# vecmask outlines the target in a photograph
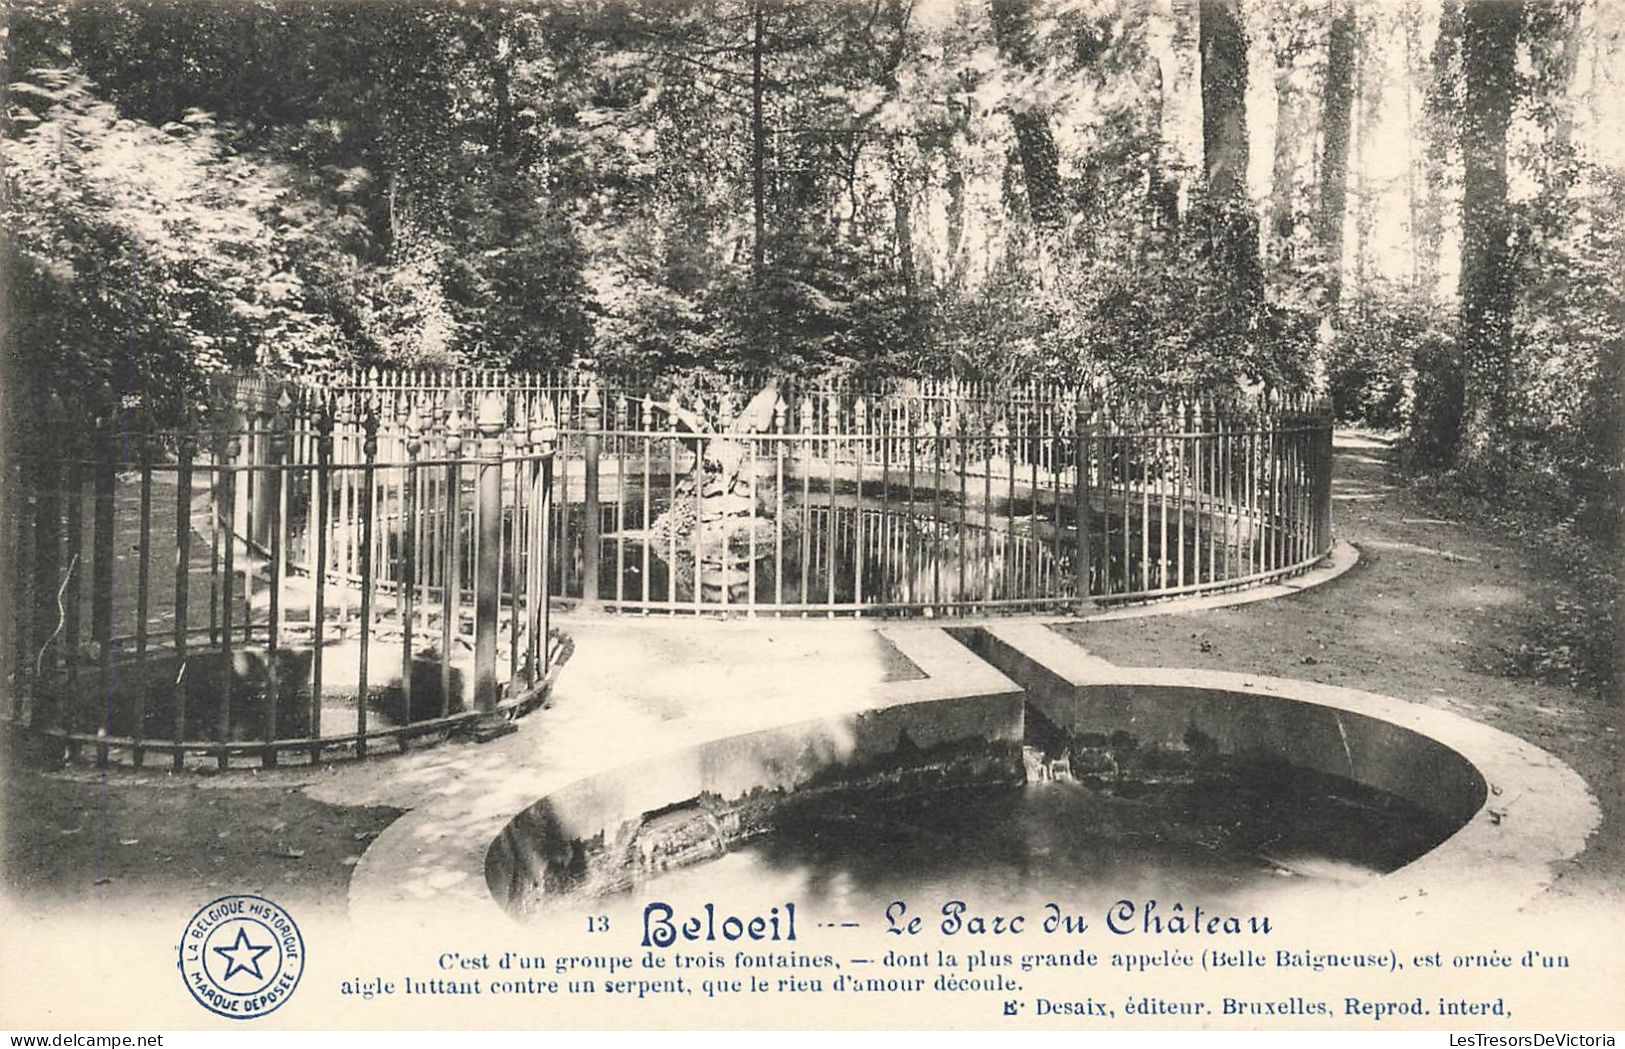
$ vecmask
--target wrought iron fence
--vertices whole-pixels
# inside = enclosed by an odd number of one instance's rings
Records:
[[[314,760],[460,729],[491,731],[542,702],[569,645],[550,628],[554,601],[622,613],[941,617],[1027,611],[1074,612],[1099,605],[1244,586],[1296,574],[1319,560],[1331,546],[1331,424],[1324,404],[1276,396],[1121,405],[1092,390],[915,383],[890,388],[805,386],[783,381],[733,389],[601,385],[589,375],[364,373],[285,383],[238,378],[183,427],[159,431],[108,397],[94,416],[46,403],[10,460],[4,553],[10,564],[12,717],[74,751],[139,764],[156,752],[173,762]]]
[[[1152,405],[1114,401],[1100,388],[923,381],[836,385],[768,379],[603,383],[588,373],[350,373],[327,377],[329,389],[379,400],[392,418],[414,406],[460,403],[496,391],[514,418],[549,417],[559,426],[553,512],[552,593],[562,599],[620,612],[941,616],[1013,611],[1058,611],[1249,585],[1301,572],[1325,555],[1331,543],[1331,421],[1323,402],[1276,393],[1174,398]]]
[[[9,463],[12,718],[69,751],[141,765],[150,754],[166,755],[176,768],[202,759],[226,768],[234,757],[312,761],[460,730],[494,733],[544,700],[570,643],[551,630],[546,588],[555,433],[511,419],[495,393],[463,412],[381,418],[376,397],[247,381],[230,384],[183,429],[158,430],[108,396],[89,415],[52,397]]]

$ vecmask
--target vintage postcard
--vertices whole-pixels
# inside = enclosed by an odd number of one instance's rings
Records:
[[[1464,1045],[1607,1046],[1625,1021],[1625,824],[1620,733],[1625,209],[1625,8],[1615,0],[18,0],[5,13],[0,612],[4,779],[0,1022],[16,1045],[84,1045],[83,1036],[327,1030],[781,1029],[1448,1032]]]

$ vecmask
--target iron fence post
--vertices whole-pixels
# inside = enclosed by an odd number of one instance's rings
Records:
[[[176,505],[174,585],[174,620],[173,647],[178,671],[173,684],[174,709],[171,733],[176,747],[171,756],[173,770],[180,771],[184,765],[184,752],[180,745],[184,739],[187,720],[187,685],[186,680],[191,574],[193,467],[197,444],[195,421],[187,420],[178,434],[176,458]]]
[[[117,692],[112,638],[115,507],[118,460],[121,452],[119,425],[119,399],[105,383],[98,392],[99,412],[90,446],[94,460],[94,500],[92,574],[92,641],[99,669],[101,710],[97,724],[99,739],[96,751],[98,766],[105,767],[109,760],[108,738],[115,734],[114,714]]]
[[[1318,419],[1319,467],[1317,481],[1317,495],[1319,503],[1319,512],[1317,553],[1323,555],[1330,552],[1333,539],[1333,511],[1332,486],[1334,447],[1333,442],[1333,420],[1330,401],[1326,399],[1319,406]]]
[[[558,428],[550,400],[542,396],[539,400],[539,414],[531,417],[538,422],[531,435],[533,443],[541,453],[535,508],[537,547],[531,551],[531,559],[539,578],[540,591],[533,621],[534,643],[540,647],[539,665],[533,663],[533,681],[545,679],[550,671],[552,655],[550,615],[550,598],[553,591],[550,575],[552,561],[550,557],[553,467],[557,444]]]
[[[583,587],[582,608],[587,611],[596,606],[599,596],[601,530],[599,492],[602,416],[602,402],[596,383],[589,386],[583,399],[584,465]]]
[[[475,676],[474,699],[479,715],[472,733],[482,743],[517,730],[515,726],[498,713],[500,693],[496,675],[496,650],[502,543],[502,433],[505,421],[505,405],[500,392],[487,389],[478,408],[477,425],[481,439],[478,451],[477,486],[477,536],[475,548]]]
[[[401,681],[402,708],[408,721],[413,720],[413,657],[416,638],[416,589],[418,585],[416,530],[419,516],[417,462],[422,446],[422,422],[415,403],[408,412],[405,422],[403,496],[403,507],[400,519],[398,595],[400,595],[401,655],[402,662]],[[403,733],[397,740],[403,752],[408,747],[408,736]]]
[[[357,756],[365,756],[368,744],[367,737],[370,645],[373,632],[373,594],[375,571],[374,544],[376,489],[376,462],[378,450],[379,413],[375,382],[373,393],[367,396],[361,407],[362,455],[361,529],[359,539],[359,552],[361,583],[359,614],[356,726],[355,741]]]
[[[461,474],[459,460],[464,456],[463,439],[464,422],[460,407],[460,395],[454,390],[448,406],[449,414],[445,422],[445,454],[447,459],[444,516],[446,523],[446,542],[443,558],[441,638],[441,716],[449,715],[453,686],[453,648],[461,639],[462,525]]]
[[[333,526],[329,518],[331,510],[331,472],[334,450],[335,404],[330,393],[319,395],[316,419],[316,469],[312,511],[315,524],[316,540],[310,572],[313,584],[311,620],[312,628],[311,698],[309,735],[312,740],[320,740],[322,735],[323,662],[325,637],[326,599],[326,584],[329,567],[329,536]],[[312,763],[321,757],[321,745],[313,741],[310,753]]]
[[[1074,608],[1074,615],[1081,614],[1090,603],[1091,556],[1089,534],[1090,501],[1089,490],[1090,442],[1090,404],[1087,392],[1080,389],[1076,397],[1074,414],[1075,436],[1075,526],[1076,536],[1074,553],[1076,602]]]
[[[268,679],[267,692],[266,741],[282,738],[279,727],[281,682],[277,652],[280,645],[285,613],[283,603],[288,555],[286,530],[288,489],[282,469],[291,450],[290,411],[294,402],[285,387],[280,391],[269,419],[270,424],[263,446],[265,469],[261,488],[264,507],[269,516],[266,521],[268,548],[270,555],[266,663]],[[279,757],[275,747],[267,747],[262,753],[262,765],[268,769],[276,766]]]

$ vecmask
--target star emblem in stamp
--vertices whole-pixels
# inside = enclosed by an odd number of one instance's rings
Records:
[[[178,965],[187,988],[199,1005],[229,1019],[246,1020],[265,1015],[280,1007],[294,993],[304,969],[305,947],[299,928],[285,909],[260,896],[241,894],[222,897],[200,908],[187,923],[178,948]]]

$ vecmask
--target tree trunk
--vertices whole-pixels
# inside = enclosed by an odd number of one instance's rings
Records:
[[[1317,232],[1325,261],[1325,287],[1327,312],[1334,316],[1340,303],[1343,248],[1343,232],[1347,200],[1348,155],[1354,86],[1356,27],[1353,0],[1334,0],[1334,12],[1328,35],[1326,85],[1323,103],[1323,137],[1320,204]]]
[[[1168,86],[1163,66],[1159,64],[1154,67],[1156,79],[1155,104],[1157,108],[1157,125],[1160,133],[1157,148],[1148,151],[1146,201],[1141,241],[1142,249],[1148,248],[1172,232],[1177,222],[1177,181],[1165,170],[1164,157],[1167,152],[1166,119]]]
[[[1059,156],[1049,124],[1048,114],[1042,107],[1012,109],[1011,115],[1032,221],[1041,229],[1052,229],[1061,225],[1064,219],[1059,180]],[[1033,0],[990,0],[990,11],[997,45],[1006,62],[1022,72],[1031,72],[1037,67],[1032,20]]]
[[[752,251],[753,273],[759,277],[765,264],[766,217],[765,210],[765,134],[763,116],[765,86],[763,72],[764,28],[764,13],[759,2],[753,5],[752,62],[752,103],[751,118],[752,140],[752,192],[754,223],[754,235]]]
[[[1571,12],[1564,32],[1559,73],[1560,83],[1560,97],[1553,134],[1553,142],[1565,151],[1570,147],[1573,138],[1575,107],[1571,92],[1572,86],[1578,67],[1582,40],[1581,25],[1581,12],[1577,9]]]
[[[1548,189],[1557,188],[1573,139],[1576,106],[1572,91],[1581,53],[1583,12],[1578,2],[1549,4],[1532,10],[1525,27],[1529,37],[1527,45],[1533,68],[1533,89],[1537,95],[1535,109],[1551,148],[1544,159],[1548,168],[1555,159],[1561,168],[1557,175],[1547,170],[1541,174]]]
[[[1372,102],[1367,82],[1367,49],[1356,47],[1354,67],[1355,95],[1352,119],[1352,147],[1355,184],[1353,209],[1355,238],[1353,267],[1356,296],[1365,288],[1368,277],[1369,245],[1373,217],[1368,176],[1370,159],[1368,151],[1374,118]]]
[[[1423,288],[1421,211],[1418,178],[1421,165],[1417,146],[1421,129],[1416,118],[1416,108],[1413,96],[1415,87],[1424,78],[1420,64],[1418,42],[1421,14],[1419,0],[1406,0],[1400,14],[1403,43],[1403,59],[1405,123],[1407,134],[1406,195],[1409,223],[1410,283],[1413,294]]]
[[[1207,191],[1201,214],[1212,258],[1227,277],[1231,289],[1230,314],[1240,336],[1250,341],[1261,299],[1263,282],[1258,249],[1258,225],[1247,190],[1248,146],[1245,105],[1247,82],[1247,47],[1239,0],[1200,0],[1199,29],[1205,179]]]
[[[1423,108],[1425,190],[1420,210],[1421,283],[1431,296],[1439,292],[1446,209],[1450,188],[1447,173],[1459,145],[1461,67],[1458,57],[1462,34],[1462,12],[1459,0],[1443,0],[1437,34],[1429,61],[1431,70]],[[1413,354],[1413,394],[1408,427],[1411,448],[1418,463],[1431,466],[1448,466],[1456,460],[1460,443],[1465,395],[1460,342],[1448,337],[1420,340]]]
[[[1245,96],[1247,81],[1247,53],[1239,0],[1201,0],[1199,11],[1199,37],[1202,60],[1201,78],[1204,160],[1208,193],[1213,202],[1230,202],[1246,200],[1249,150],[1246,128]]]
[[[399,175],[397,171],[391,171],[388,182],[387,197],[387,214],[391,251],[396,250],[400,239],[401,223],[398,211]]]
[[[894,230],[900,275],[905,293],[910,299],[916,295],[917,280],[908,197],[906,184],[900,174],[894,180],[892,188],[894,219]]]
[[[499,38],[495,59],[494,80],[495,109],[492,148],[503,156],[513,157],[517,151],[517,143],[514,108],[512,96],[512,78],[514,59],[514,49],[508,37],[504,35]]]
[[[1269,238],[1272,258],[1290,259],[1295,223],[1294,217],[1296,164],[1295,151],[1299,134],[1296,90],[1292,80],[1299,43],[1292,37],[1276,40],[1274,81],[1276,101],[1276,114],[1271,183]]]
[[[1459,107],[1457,101],[1460,81],[1459,50],[1462,27],[1460,0],[1443,0],[1437,34],[1429,60],[1430,72],[1423,108],[1424,143],[1423,156],[1424,192],[1421,205],[1420,228],[1422,282],[1431,296],[1439,292],[1447,195],[1446,169],[1454,152],[1459,148]]]
[[[1464,9],[1462,60],[1466,95],[1462,126],[1463,179],[1460,332],[1465,370],[1466,420],[1457,456],[1475,460],[1485,453],[1497,430],[1506,422],[1507,394],[1511,385],[1513,287],[1508,249],[1507,164],[1506,139],[1516,87],[1516,49],[1523,12],[1523,0],[1469,0]]]

